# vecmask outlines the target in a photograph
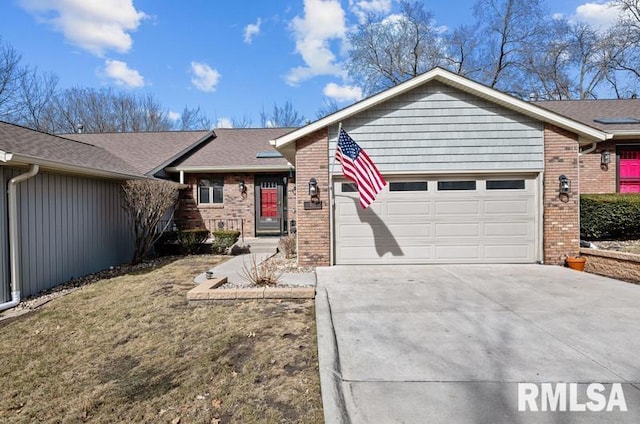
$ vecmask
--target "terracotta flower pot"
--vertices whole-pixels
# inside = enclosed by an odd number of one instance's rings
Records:
[[[579,271],[584,271],[585,264],[586,262],[586,258],[584,257],[567,257],[565,261],[566,261],[567,266],[572,269]]]

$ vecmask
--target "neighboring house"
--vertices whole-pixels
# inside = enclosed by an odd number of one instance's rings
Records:
[[[561,264],[565,255],[576,255],[579,250],[579,151],[611,138],[608,132],[497,91],[442,69],[437,68],[276,139],[272,143],[295,166],[298,188],[297,207],[298,260],[301,265],[366,264],[493,263],[534,263]],[[339,123],[367,152],[390,183],[368,209],[361,209],[352,186],[341,175],[340,165],[333,162]],[[306,186],[314,178],[320,187],[321,208],[311,203]],[[560,193],[561,184],[568,192]]]
[[[292,128],[267,128],[253,129],[239,128],[207,131],[128,133],[72,134],[64,136],[99,146],[128,162],[140,172],[148,176],[170,179],[183,183],[190,188],[181,191],[180,202],[173,219],[178,228],[238,229],[247,237],[258,235],[281,235],[287,233],[291,224],[288,216],[296,211],[288,211],[289,197],[295,193],[295,175],[292,165],[270,145],[269,141],[292,130]]]
[[[580,158],[580,193],[635,193],[640,192],[640,99],[628,99],[626,100],[596,100],[552,101],[536,102],[535,104],[577,121],[601,130],[609,134],[611,138],[606,141],[582,147],[584,151]]]
[[[129,219],[121,206],[122,180],[145,178],[140,172],[126,162],[99,147],[35,131],[0,121],[0,180],[3,186],[9,188],[7,195],[0,196],[0,310],[14,306],[18,297],[32,295],[74,278],[127,262],[133,253],[134,242],[129,227]]]

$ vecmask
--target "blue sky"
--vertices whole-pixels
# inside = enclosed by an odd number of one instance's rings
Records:
[[[281,105],[288,101],[303,115],[313,120],[325,97],[334,98],[341,107],[360,99],[361,92],[356,82],[349,80],[340,66],[345,57],[346,36],[358,22],[358,16],[369,10],[391,15],[397,6],[397,0],[252,0],[248,1],[176,0],[4,0],[0,20],[0,36],[22,54],[23,63],[59,75],[61,86],[116,87],[143,93],[150,92],[176,117],[184,106],[199,107],[219,126],[227,126],[231,118],[249,117],[255,126],[260,125],[259,112],[263,107],[269,112],[275,102]],[[614,18],[603,0],[550,0],[550,12],[589,22],[606,24]],[[428,10],[432,11],[438,25],[452,27],[472,21],[471,9],[476,0],[439,0],[424,2]]]

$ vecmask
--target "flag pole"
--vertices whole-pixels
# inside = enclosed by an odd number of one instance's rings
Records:
[[[335,192],[334,188],[333,179],[335,164],[335,150],[332,158],[330,154],[330,149],[328,149],[328,153],[329,157],[328,159],[331,164],[329,174],[329,201],[330,223],[330,265],[335,265],[335,236],[334,225],[335,203]],[[336,141],[336,149],[342,127],[342,122],[339,123]]]

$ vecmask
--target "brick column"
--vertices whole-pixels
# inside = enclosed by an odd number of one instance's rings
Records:
[[[547,125],[544,132],[545,167],[544,176],[544,260],[546,264],[562,265],[564,255],[577,255],[579,251],[579,195],[578,148],[577,135],[553,126]],[[571,181],[571,192],[568,197],[559,195],[559,175],[566,175]]]
[[[328,130],[324,128],[297,141],[296,148],[296,183],[297,187],[296,204],[298,251],[298,263],[302,266],[326,266],[330,264],[330,236],[328,150]],[[304,210],[304,202],[310,200],[308,193],[308,183],[311,178],[316,178],[320,190],[321,210]]]

